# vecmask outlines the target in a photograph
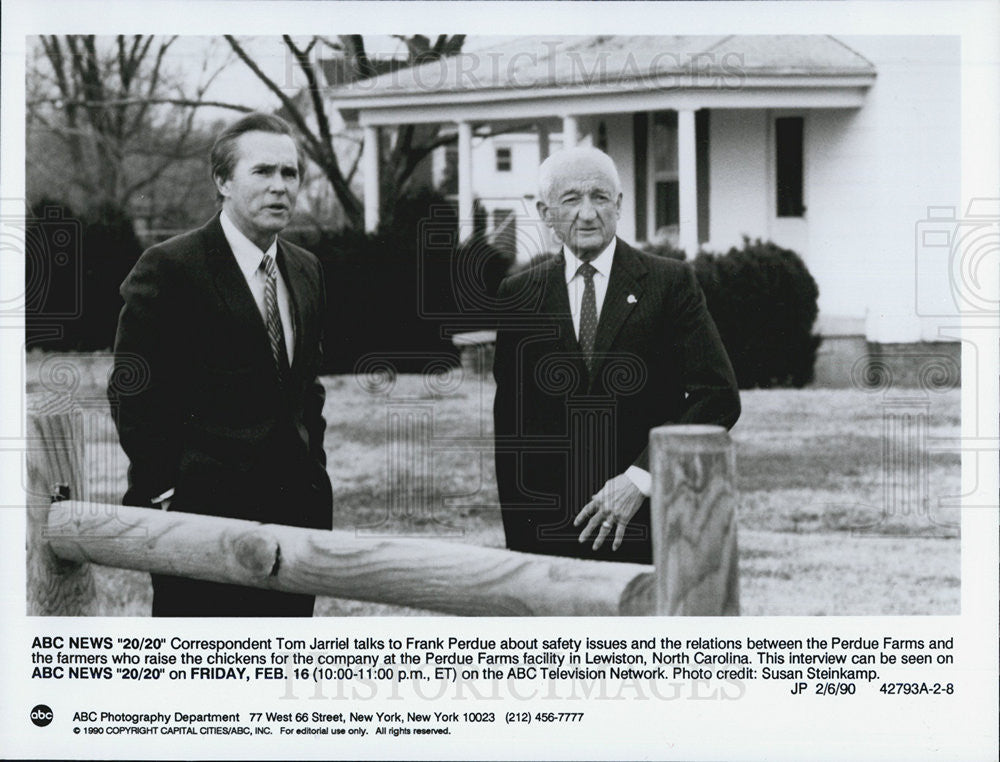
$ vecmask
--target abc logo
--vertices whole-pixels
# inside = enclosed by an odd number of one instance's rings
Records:
[[[53,719],[53,712],[48,706],[40,704],[32,708],[30,715],[31,720],[36,726],[43,727],[49,725]]]

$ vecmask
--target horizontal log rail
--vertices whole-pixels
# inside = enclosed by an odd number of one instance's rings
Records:
[[[327,531],[151,509],[67,501],[53,504],[48,518],[49,543],[56,556],[70,562],[91,563],[234,584],[404,606],[460,615],[533,616],[644,614],[651,610],[651,567],[540,556],[432,539],[367,538],[348,531]]]
[[[654,560],[657,567],[527,554],[428,538],[365,537],[353,532],[307,529],[210,516],[88,502],[82,481],[83,441],[79,415],[60,413],[28,417],[35,444],[28,452],[28,613],[38,615],[96,614],[91,564],[95,564],[257,587],[404,606],[458,615],[489,616],[526,616],[711,615],[739,613],[735,523],[732,494],[732,455],[727,432],[717,427],[664,427],[653,431]],[[52,501],[55,485],[66,485],[62,491],[85,499]]]

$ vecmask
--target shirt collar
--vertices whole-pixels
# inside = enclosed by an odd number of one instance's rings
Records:
[[[223,210],[220,214],[220,221],[224,235],[236,259],[238,266],[248,280],[252,277],[259,267],[265,253],[272,257],[276,256],[277,249],[276,238],[265,252],[260,249],[241,232]]]
[[[614,237],[607,247],[597,257],[589,261],[598,273],[609,279],[617,241]],[[564,243],[563,250],[565,262],[565,279],[567,284],[576,276],[577,272],[583,261],[570,251]]]

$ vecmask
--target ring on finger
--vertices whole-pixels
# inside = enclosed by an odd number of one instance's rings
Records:
[[[611,518],[606,518],[602,523],[602,527],[609,529],[613,528],[615,523]]]

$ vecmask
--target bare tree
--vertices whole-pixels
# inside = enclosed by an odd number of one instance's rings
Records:
[[[378,61],[369,55],[362,35],[345,35],[334,38],[314,36],[307,42],[299,43],[286,34],[282,39],[305,83],[303,90],[296,95],[291,95],[263,71],[241,42],[231,35],[226,38],[236,55],[267,87],[281,102],[281,114],[292,122],[302,137],[304,149],[310,158],[323,172],[343,210],[346,223],[354,229],[362,229],[364,223],[363,202],[352,188],[352,181],[358,169],[362,148],[356,139],[351,150],[345,150],[344,138],[334,132],[326,89],[331,86],[366,80],[392,69],[438,60],[459,53],[465,40],[465,35],[439,35],[433,40],[421,35],[396,37],[405,45],[406,58],[393,61]],[[454,134],[441,134],[439,124],[399,126],[386,140],[389,150],[382,152],[380,171],[381,220],[390,221],[397,203],[418,165],[436,148],[455,140]]]
[[[226,64],[209,71],[206,59],[198,84],[167,70],[168,54],[177,37],[123,36],[108,38],[74,35],[41,37],[29,70],[28,117],[30,174],[44,179],[46,186],[92,216],[107,207],[136,214],[137,198],[180,171],[179,163],[203,158],[211,135],[199,128],[194,116],[198,107],[211,106],[246,112],[253,110],[240,103],[208,100],[205,93]],[[406,55],[386,60],[370,56],[362,35],[318,36],[300,42],[287,35],[281,38],[305,84],[297,93],[271,79],[244,43],[229,35],[225,38],[232,51],[279,101],[279,111],[299,132],[304,150],[333,190],[344,224],[359,230],[363,228],[363,201],[352,186],[359,167],[362,145],[358,137],[339,129],[327,91],[332,86],[366,80],[391,70],[446,58],[461,51],[465,35],[397,36]],[[421,161],[438,147],[454,141],[456,136],[433,125],[402,125],[383,137],[380,173],[383,221],[391,221],[397,202]],[[176,195],[183,202],[183,186]]]
[[[105,209],[134,213],[133,202],[181,162],[204,155],[207,135],[196,126],[195,109],[207,103],[202,96],[225,65],[209,71],[206,57],[197,85],[189,85],[191,71],[185,78],[167,69],[167,56],[177,37],[142,36],[96,37],[92,35],[41,36],[28,70],[27,122],[29,145],[29,173],[44,178],[50,196],[54,192],[74,204],[78,210],[96,217]]]

